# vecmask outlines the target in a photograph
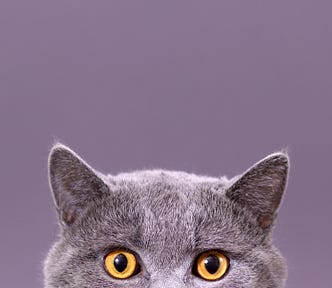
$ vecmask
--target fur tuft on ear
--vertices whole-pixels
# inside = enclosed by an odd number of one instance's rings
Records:
[[[256,215],[259,226],[264,229],[270,227],[274,220],[284,192],[285,191],[288,177],[289,165],[289,159],[287,153],[279,152],[270,155],[257,163],[245,172],[242,176],[238,177],[226,192],[227,197],[233,201],[252,211],[254,215]]]
[[[90,166],[86,163],[74,152],[71,149],[60,143],[56,143],[52,148],[49,157],[49,179],[61,225],[68,226],[74,223],[81,211],[85,208],[87,203],[95,199],[99,198],[102,194],[109,193],[108,187],[105,183]]]

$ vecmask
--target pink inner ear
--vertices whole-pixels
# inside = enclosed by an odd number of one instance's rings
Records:
[[[264,229],[268,228],[272,224],[273,220],[273,216],[271,215],[261,215],[263,216],[259,216],[257,220],[260,227]]]
[[[70,225],[72,225],[74,222],[77,216],[75,211],[70,209],[66,209],[68,210],[62,210],[61,215],[62,220],[61,218],[61,220],[65,222],[65,224]]]
[[[78,215],[79,209],[78,205],[74,201],[73,197],[70,192],[66,191],[68,190],[63,189],[61,194],[59,194],[59,206],[58,208],[59,212],[60,220],[64,222],[64,224],[69,225],[73,224],[76,219]]]

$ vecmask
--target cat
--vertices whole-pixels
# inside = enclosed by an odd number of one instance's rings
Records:
[[[104,175],[90,167],[87,163],[68,147],[58,143],[51,150],[49,158],[49,179],[60,225],[60,237],[48,254],[44,267],[45,288],[116,288],[192,288],[210,287],[237,288],[279,288],[284,287],[287,272],[285,260],[272,242],[272,234],[279,206],[287,184],[289,165],[288,153],[278,152],[270,155],[258,162],[241,175],[229,180],[225,177],[217,178],[197,175],[177,171],[149,170],[113,175]]]

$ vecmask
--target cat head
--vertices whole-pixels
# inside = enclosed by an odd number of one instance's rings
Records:
[[[241,175],[231,179],[202,176],[177,171],[155,170],[140,171],[115,175],[105,175],[96,171],[70,149],[59,143],[52,148],[49,159],[49,177],[61,230],[60,237],[51,250],[45,263],[45,288],[62,287],[99,287],[183,288],[187,287],[262,288],[283,288],[286,276],[286,267],[284,259],[272,244],[272,233],[281,200],[286,186],[289,166],[288,156],[281,152],[270,155],[254,165]]]

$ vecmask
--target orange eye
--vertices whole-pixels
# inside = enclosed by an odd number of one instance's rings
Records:
[[[130,252],[123,250],[117,250],[109,253],[105,258],[104,262],[104,266],[106,270],[112,277],[120,279],[126,279],[134,275],[138,271],[138,267],[137,262],[135,255]]]
[[[229,262],[227,257],[221,253],[217,251],[208,251],[201,254],[200,254],[195,264],[195,271],[197,271],[198,276],[205,280],[214,281],[214,280],[218,280],[223,277],[226,273],[228,269],[229,265]]]

